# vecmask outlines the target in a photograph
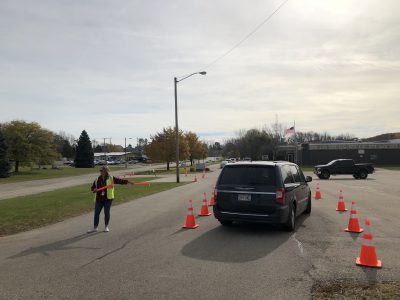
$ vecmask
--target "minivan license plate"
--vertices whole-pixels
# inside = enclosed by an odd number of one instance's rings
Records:
[[[238,200],[241,201],[251,201],[251,194],[239,194],[238,196]]]

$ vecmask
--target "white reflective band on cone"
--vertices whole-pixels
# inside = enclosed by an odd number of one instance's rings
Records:
[[[368,239],[364,239],[363,244],[365,246],[373,246],[373,241]]]
[[[371,233],[370,224],[369,226],[366,222],[366,225],[364,233],[364,240],[363,245],[368,246],[373,246],[373,235]]]

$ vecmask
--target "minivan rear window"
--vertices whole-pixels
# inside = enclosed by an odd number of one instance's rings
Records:
[[[276,186],[275,166],[230,166],[224,168],[221,173],[219,184],[224,185],[252,185],[272,186]]]

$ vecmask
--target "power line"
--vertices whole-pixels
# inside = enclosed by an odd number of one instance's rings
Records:
[[[233,46],[233,47],[223,54],[210,63],[205,67],[201,70],[205,70],[209,68],[220,60],[227,56],[229,54],[235,49],[238,47],[251,36],[257,31],[267,22],[272,18],[272,16],[276,14],[289,0],[284,0],[286,1],[282,2],[280,6],[268,16],[257,26],[248,34],[241,40]]]

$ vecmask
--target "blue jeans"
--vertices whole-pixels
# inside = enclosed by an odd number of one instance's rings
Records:
[[[94,227],[98,227],[99,222],[99,218],[101,211],[103,208],[104,206],[104,212],[105,226],[108,226],[110,219],[110,209],[112,204],[112,200],[107,200],[100,202],[96,201],[95,205],[94,222]]]

